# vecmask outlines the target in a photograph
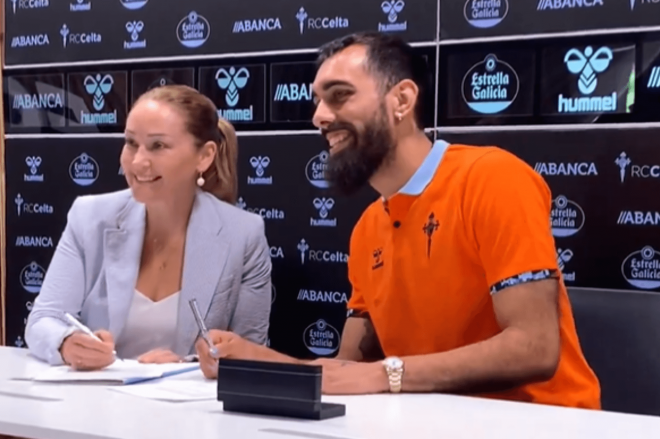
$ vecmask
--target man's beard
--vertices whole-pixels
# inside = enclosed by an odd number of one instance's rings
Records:
[[[349,143],[340,151],[330,156],[327,162],[324,177],[330,184],[334,188],[344,195],[352,195],[366,185],[377,170],[391,157],[395,147],[393,137],[390,131],[384,107],[380,108],[379,114],[366,124],[363,131],[359,133],[353,124],[346,122],[337,122],[330,125],[325,131],[346,130],[349,134]]]

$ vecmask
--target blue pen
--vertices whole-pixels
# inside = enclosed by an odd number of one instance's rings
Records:
[[[212,357],[217,358],[219,357],[218,349],[214,345],[211,339],[200,312],[197,305],[196,299],[189,300],[189,305],[192,311],[200,332],[200,335],[205,341],[209,347],[209,351]]]

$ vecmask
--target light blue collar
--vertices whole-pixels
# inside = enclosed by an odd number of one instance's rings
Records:
[[[402,194],[416,196],[422,193],[432,180],[440,164],[449,145],[445,140],[437,140],[434,144],[431,150],[421,165],[410,179],[398,192]]]

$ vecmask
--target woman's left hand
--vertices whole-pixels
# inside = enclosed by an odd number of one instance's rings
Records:
[[[137,360],[141,363],[159,364],[168,363],[177,363],[182,361],[182,358],[174,353],[166,349],[155,349],[144,354],[140,356]]]

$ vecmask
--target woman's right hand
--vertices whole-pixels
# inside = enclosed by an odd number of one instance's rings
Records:
[[[115,360],[114,352],[115,348],[113,337],[108,331],[101,330],[94,333],[103,341],[100,342],[88,335],[81,332],[74,332],[65,339],[60,349],[61,354],[65,363],[77,370],[84,370],[89,371],[102,369],[112,364]]]

